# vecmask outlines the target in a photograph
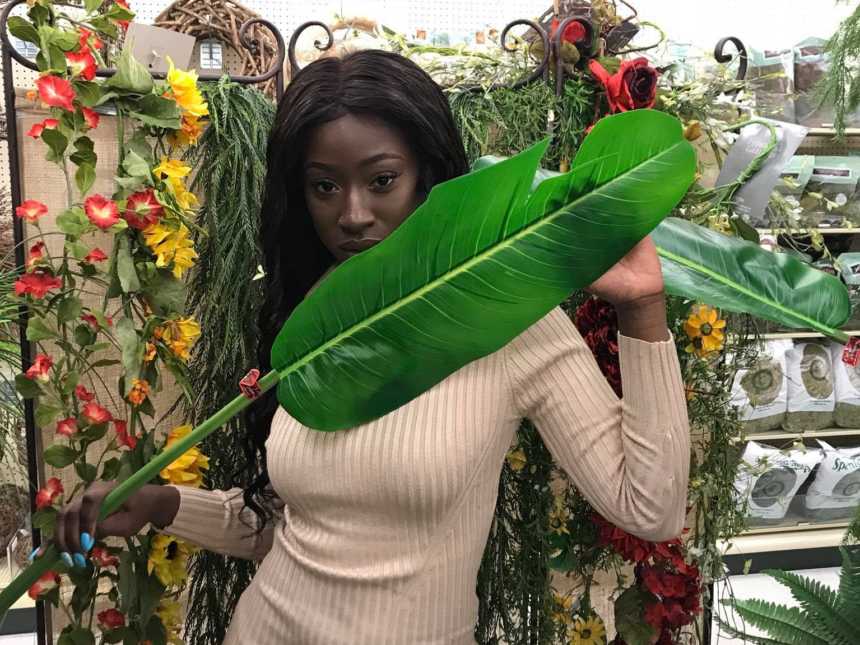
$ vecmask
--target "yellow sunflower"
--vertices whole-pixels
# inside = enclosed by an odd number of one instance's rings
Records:
[[[200,117],[208,115],[208,108],[197,85],[197,73],[193,71],[185,71],[176,69],[172,61],[168,57],[169,69],[166,79],[176,101],[183,111],[191,116]]]
[[[174,321],[169,321],[165,324],[162,339],[170,348],[171,350],[180,360],[187,361],[190,356],[190,350],[196,340],[201,335],[200,325],[192,318],[181,318]]]
[[[197,447],[191,447],[184,454],[160,471],[159,476],[170,484],[190,486],[196,488],[200,487],[203,482],[203,471],[209,468],[208,457],[201,452]],[[192,425],[182,425],[171,431],[167,438],[166,447],[189,434],[192,429]]]
[[[579,618],[569,630],[568,636],[570,645],[603,645],[605,642],[605,627],[601,619],[597,615],[593,615],[585,620]]]
[[[146,244],[156,256],[156,267],[166,267],[173,263],[173,275],[177,278],[181,278],[183,271],[193,266],[195,260],[198,256],[193,247],[193,241],[188,239],[189,229],[181,223],[178,229],[174,229],[160,221],[149,226],[143,231]]]
[[[724,344],[724,329],[726,325],[726,321],[719,318],[717,310],[706,305],[697,305],[691,312],[690,316],[684,324],[684,328],[691,342],[685,349],[687,353],[694,353],[701,358],[722,349]]]
[[[569,534],[567,524],[570,519],[570,513],[565,500],[564,496],[559,495],[554,497],[554,504],[549,516],[549,524],[551,532],[558,534]]]
[[[162,157],[159,165],[154,168],[153,173],[160,179],[183,179],[189,175],[191,171],[191,167],[179,160]]]
[[[571,625],[573,621],[572,612],[574,601],[572,595],[560,596],[557,592],[553,591],[553,609],[551,613],[551,617],[554,622],[558,624]]]
[[[182,584],[187,578],[188,557],[195,551],[191,545],[177,538],[164,534],[157,534],[151,540],[147,567],[149,574],[155,573],[159,580],[167,587]]]
[[[182,146],[182,147],[196,144],[203,131],[203,126],[199,117],[188,114],[182,116],[181,128],[168,135],[168,141],[173,145]]]
[[[512,450],[507,453],[506,459],[511,469],[516,472],[520,471],[527,465],[527,456],[522,448],[517,448],[516,450]]]
[[[168,598],[163,598],[157,608],[155,612],[161,620],[164,627],[167,633],[167,643],[170,645],[185,645],[181,637],[181,632],[183,620],[182,613],[182,607],[178,601]]]

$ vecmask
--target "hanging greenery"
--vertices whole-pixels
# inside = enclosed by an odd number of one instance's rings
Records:
[[[836,32],[827,43],[826,49],[830,57],[830,67],[819,87],[819,98],[822,102],[834,104],[834,121],[837,137],[841,139],[844,136],[847,116],[860,105],[860,76],[858,66],[858,54],[860,54],[860,5],[858,5],[852,14],[842,22]]]
[[[189,284],[188,308],[196,313],[202,332],[190,364],[191,384],[195,397],[186,414],[195,425],[211,416],[234,396],[237,381],[256,363],[256,318],[264,293],[252,279],[261,260],[258,238],[261,192],[266,170],[266,142],[274,114],[274,103],[257,89],[232,83],[227,79],[201,87],[209,106],[211,123],[193,154],[193,166],[198,170],[192,187],[204,198],[197,223],[208,232],[196,241],[199,254],[198,269]],[[186,642],[196,645],[221,643],[240,596],[257,570],[257,563],[202,550],[191,560],[191,586],[186,622]],[[246,429],[241,415],[229,422],[226,430],[204,440],[202,449],[209,456],[208,487],[215,489],[247,486],[255,473],[248,471],[241,480],[235,479],[237,467],[243,462],[242,439]]]

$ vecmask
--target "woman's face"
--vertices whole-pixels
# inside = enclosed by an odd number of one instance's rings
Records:
[[[402,223],[420,203],[418,162],[401,134],[395,129],[373,117],[349,114],[317,127],[310,135],[303,169],[306,204],[319,238],[339,263],[384,239]]]

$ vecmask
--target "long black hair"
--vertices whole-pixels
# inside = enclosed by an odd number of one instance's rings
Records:
[[[436,184],[466,173],[468,165],[463,144],[445,95],[428,74],[410,60],[392,53],[375,50],[364,50],[348,54],[341,58],[322,58],[306,66],[291,81],[278,107],[267,148],[267,174],[261,213],[260,238],[265,270],[265,299],[259,314],[258,366],[262,373],[270,371],[270,352],[276,336],[289,315],[334,261],[316,234],[304,200],[302,166],[308,137],[315,127],[348,114],[373,116],[402,132],[418,161],[420,174],[419,191],[425,195]],[[274,388],[246,411],[248,433],[244,448],[247,462],[257,475],[244,492],[244,502],[259,518],[258,527],[261,531],[272,515],[267,503],[271,498],[265,445],[277,404]]]

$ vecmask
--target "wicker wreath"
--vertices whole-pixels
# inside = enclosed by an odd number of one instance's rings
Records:
[[[242,62],[241,74],[249,76],[258,75],[268,71],[276,62],[278,53],[276,40],[265,27],[258,24],[253,25],[247,32],[247,36],[257,47],[252,51],[242,46],[239,34],[242,24],[261,16],[232,0],[177,0],[156,17],[154,22],[155,26],[190,35],[198,39],[215,38],[230,48],[238,55]],[[269,79],[259,88],[274,98],[275,86],[275,79]]]

